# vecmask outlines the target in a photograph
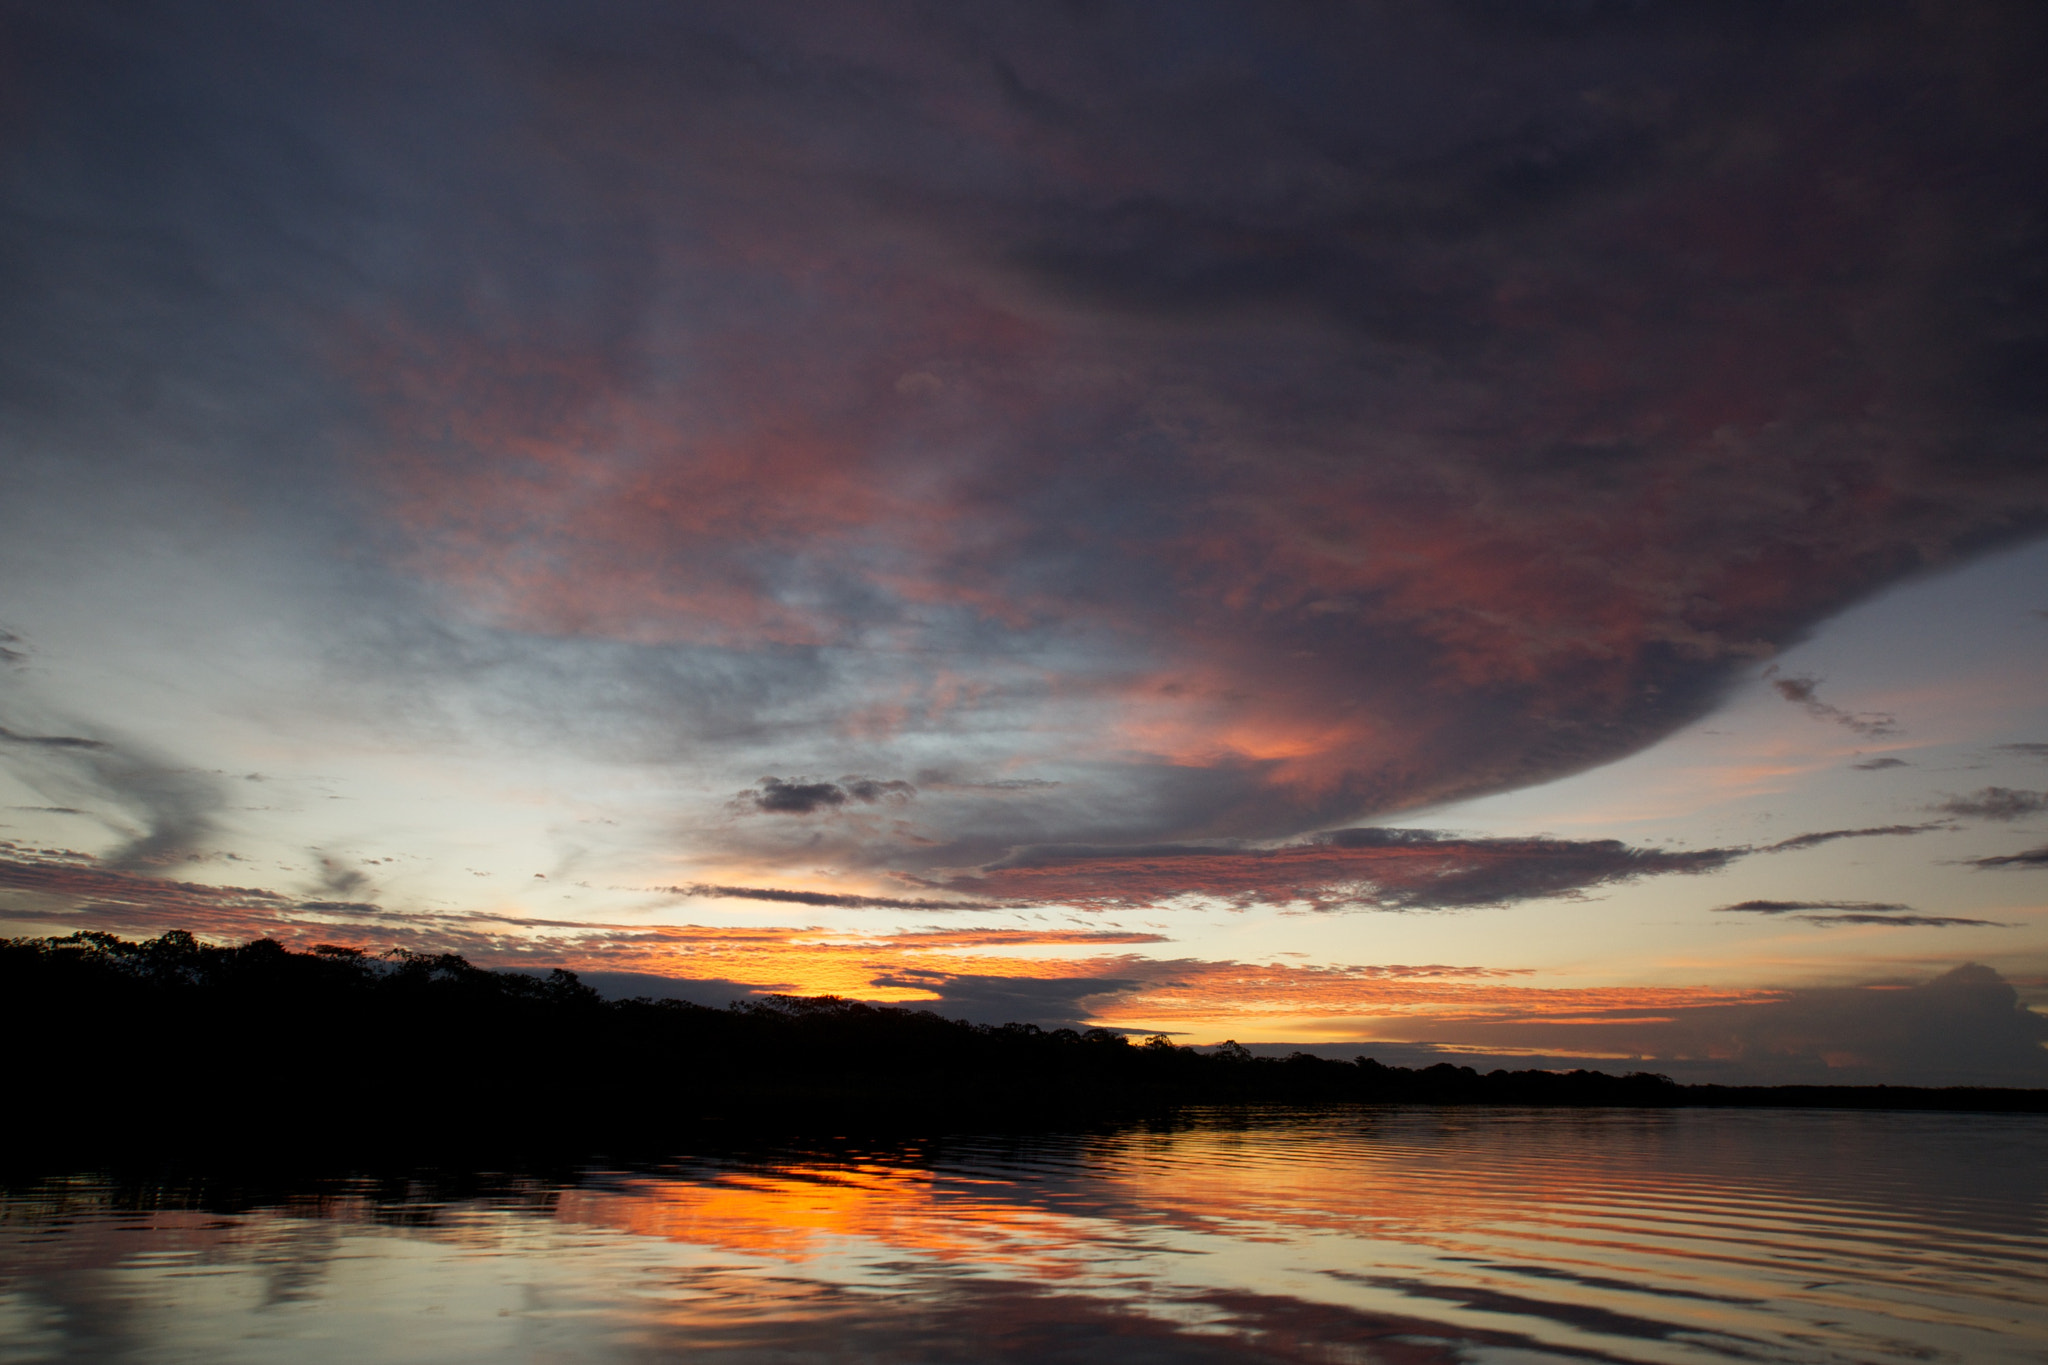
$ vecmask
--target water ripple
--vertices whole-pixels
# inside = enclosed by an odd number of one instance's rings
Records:
[[[1883,1361],[2036,1362],[2048,1355],[2048,1123],[2037,1117],[1798,1112],[1381,1110],[1268,1118],[1208,1114],[1174,1130],[711,1154],[452,1196],[429,1186],[347,1181],[223,1211],[173,1187],[137,1188],[83,1176],[13,1190],[0,1199],[0,1360],[294,1361],[636,1360],[689,1354],[723,1362],[876,1360],[1389,1362],[1744,1361],[1860,1365]]]

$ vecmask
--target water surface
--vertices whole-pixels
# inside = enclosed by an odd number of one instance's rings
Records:
[[[561,1179],[507,1178],[455,1196],[430,1181],[330,1180],[248,1202],[81,1175],[15,1186],[0,1203],[0,1361],[366,1362],[568,1361],[837,1362],[1496,1362],[2041,1362],[2048,1354],[2048,1126],[2043,1117],[1796,1111],[1531,1111],[1410,1109],[1303,1115],[1250,1124],[1219,1115],[1171,1130],[684,1157],[654,1168],[581,1170]]]

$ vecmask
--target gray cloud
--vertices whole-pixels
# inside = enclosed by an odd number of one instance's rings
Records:
[[[1798,916],[1805,922],[1820,925],[1885,925],[1909,927],[1990,927],[2011,928],[2020,926],[2008,923],[1963,917],[1899,914],[1844,913],[1840,914]]]
[[[1795,851],[1849,838],[1908,836],[1951,829],[1949,825],[1937,822],[1917,825],[1895,825],[1822,831],[1795,836],[1765,846],[1759,851],[1768,852]]]
[[[2048,845],[2014,854],[1989,856],[1965,861],[1967,865],[1983,869],[2003,868],[2010,869],[2025,869],[2048,868]]]
[[[316,851],[314,855],[317,864],[316,881],[319,890],[337,897],[358,897],[372,885],[370,876],[359,868],[350,866],[339,858]]]
[[[1372,827],[1340,830],[1276,847],[1213,844],[1130,846],[1053,845],[1019,848],[1001,860],[932,885],[1025,903],[1133,906],[1155,905],[1181,897],[1204,897],[1240,905],[1305,903],[1316,908],[1445,909],[1498,905],[1546,897],[1579,895],[1594,888],[1657,875],[1696,875],[1716,871],[1748,853],[1747,849],[1680,850],[1637,848],[1612,840],[1578,841],[1543,838],[1469,838],[1428,830]]]
[[[881,780],[856,776],[841,777],[837,782],[786,781],[771,776],[760,779],[758,790],[741,791],[734,798],[734,805],[742,810],[781,815],[807,815],[843,808],[849,801],[872,806],[884,802],[901,805],[916,794],[916,788],[908,782],[900,780]]]
[[[1853,901],[1786,901],[1757,899],[1715,907],[1717,913],[1737,912],[1773,915],[1807,911],[1837,910],[1873,913],[1884,912],[1910,912],[1912,907],[1902,904]]]
[[[658,888],[669,894],[693,898],[727,898],[822,907],[865,909],[939,910],[986,910],[1007,908],[1003,902],[984,900],[941,900],[898,898],[789,889],[702,884]]]
[[[1085,976],[1038,978],[956,974],[940,971],[905,970],[875,977],[873,984],[879,987],[926,990],[940,997],[935,1001],[916,1002],[912,1007],[982,1024],[1027,1023],[1045,1028],[1088,1027],[1090,1017],[1108,1002],[1145,986],[1144,978]]]
[[[1856,901],[1787,901],[1759,899],[1715,907],[1716,913],[1746,913],[1776,916],[1783,915],[1814,925],[1888,925],[1910,927],[2015,927],[2005,923],[1962,917],[1924,915],[1905,904]]]
[[[1801,675],[1791,675],[1774,679],[1770,685],[1785,699],[1800,705],[1813,717],[1845,726],[1860,735],[1868,737],[1881,737],[1897,733],[1896,717],[1885,713],[1850,713],[1823,701],[1816,695],[1821,678]]]
[[[656,1000],[673,999],[716,1008],[761,997],[761,988],[748,983],[721,978],[690,978],[577,967],[576,971],[581,981],[607,999],[651,998]],[[543,977],[554,967],[544,966],[515,966],[508,969]]]
[[[2024,790],[1990,786],[1965,796],[1952,797],[1930,808],[1952,816],[2009,822],[2048,811],[2048,792]]]
[[[2018,742],[1995,746],[1998,751],[2012,753],[2031,758],[2048,759],[2048,743],[2034,742]]]
[[[1502,1019],[1431,1028],[1431,1042],[1558,1052],[1593,1051],[1637,1059],[1630,1065],[1670,1072],[1684,1079],[1741,1084],[1791,1083],[2048,1086],[2048,1019],[2023,1007],[2013,986],[1988,965],[1964,964],[1930,980],[1788,990],[1772,1001],[1658,1010],[1654,1019],[1635,1006],[1616,1010],[1610,1022],[1583,1016],[1568,1022]]]
[[[110,748],[105,742],[82,737],[58,735],[27,735],[0,726],[0,742],[18,745],[63,749],[71,749],[100,751]]]
[[[7,744],[0,756],[22,780],[52,796],[72,798],[52,806],[69,812],[90,814],[127,838],[125,844],[102,857],[106,866],[129,870],[181,862],[203,851],[227,802],[219,781],[212,775],[157,758],[136,745],[67,735],[37,735],[10,729],[0,732]]]
[[[1906,761],[1894,757],[1886,756],[1859,761],[1851,765],[1855,769],[1863,771],[1875,771],[1910,766]]]

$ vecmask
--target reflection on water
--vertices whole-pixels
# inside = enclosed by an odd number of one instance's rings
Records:
[[[2048,1349],[2048,1121],[2039,1117],[1805,1112],[1388,1110],[1081,1137],[985,1140],[681,1161],[656,1169],[583,1171],[570,1181],[513,1181],[462,1196],[362,1182],[330,1184],[242,1208],[78,1177],[14,1189],[0,1206],[0,1361],[710,1361],[1398,1362],[1683,1361],[2041,1361]]]

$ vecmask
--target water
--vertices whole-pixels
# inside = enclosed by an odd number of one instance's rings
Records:
[[[589,1169],[562,1180],[513,1179],[459,1198],[422,1186],[333,1181],[223,1212],[163,1188],[114,1187],[87,1176],[14,1187],[0,1206],[0,1361],[220,1362],[855,1362],[1389,1362],[1971,1362],[2048,1360],[2048,1118],[1827,1112],[1387,1110],[1298,1116],[1248,1126],[1220,1116],[1172,1131],[696,1157],[645,1170]]]

